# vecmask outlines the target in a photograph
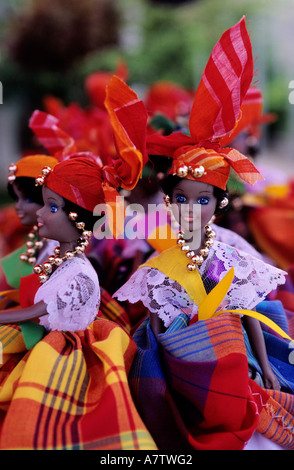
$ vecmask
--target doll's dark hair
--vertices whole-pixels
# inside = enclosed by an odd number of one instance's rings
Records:
[[[168,195],[171,200],[172,200],[172,196],[173,190],[178,183],[182,180],[182,178],[176,175],[169,174],[161,182],[161,188],[164,193],[164,194]],[[215,213],[215,215],[218,215],[223,214],[227,207],[227,206],[221,210],[219,206],[223,198],[229,198],[228,192],[222,189],[215,186],[213,186],[213,193],[217,201]]]
[[[14,180],[14,184],[17,186],[18,190],[24,194],[25,198],[29,199],[33,202],[38,204],[42,206],[43,205],[42,188],[41,186],[35,186],[35,178],[29,177],[18,177]],[[10,197],[15,201],[17,200],[17,196],[15,192],[11,183],[8,183],[7,189]]]
[[[101,215],[98,216],[93,214],[92,212],[79,206],[72,202],[64,198],[63,197],[64,202],[63,211],[68,215],[72,212],[74,212],[78,214],[76,221],[72,221],[73,226],[75,226],[75,222],[84,222],[85,224],[85,230],[88,230],[93,231],[93,228],[96,222],[103,216]]]

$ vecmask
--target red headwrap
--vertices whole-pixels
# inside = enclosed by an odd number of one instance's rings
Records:
[[[242,103],[253,78],[253,63],[251,42],[246,27],[245,16],[239,22],[224,33],[213,49],[203,74],[194,99],[189,121],[190,136],[180,133],[175,133],[168,136],[153,134],[148,137],[147,144],[147,150],[150,155],[164,155],[174,158],[170,173],[193,179],[199,180],[224,189],[228,180],[231,166],[245,182],[252,184],[263,178],[249,159],[233,148],[222,148],[222,140],[231,134],[241,116],[240,111]]]
[[[47,187],[64,198],[69,200],[79,206],[92,212],[97,204],[105,202],[102,186],[102,177],[101,166],[97,163],[94,155],[83,152],[71,155],[68,159],[61,162],[50,172],[46,178],[45,183]]]

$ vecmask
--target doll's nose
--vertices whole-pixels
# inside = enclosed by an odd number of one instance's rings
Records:
[[[42,214],[43,207],[41,208],[36,211],[36,215],[39,216]]]

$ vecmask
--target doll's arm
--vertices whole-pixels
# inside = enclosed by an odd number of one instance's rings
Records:
[[[154,334],[157,335],[162,333],[165,332],[166,329],[163,322],[156,313],[152,312],[149,312],[150,322],[151,328]]]
[[[35,319],[42,316],[47,314],[47,309],[46,304],[42,301],[41,301],[29,307],[17,309],[9,309],[0,311],[0,324],[20,323],[23,322]]]
[[[265,342],[262,330],[260,323],[257,319],[250,317],[244,317],[244,325],[248,334],[249,341],[258,361],[263,373],[264,382],[266,388],[272,388],[276,390],[280,390],[280,385],[277,378],[274,373],[269,363],[266,348]]]

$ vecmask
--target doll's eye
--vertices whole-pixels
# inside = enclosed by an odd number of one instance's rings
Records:
[[[55,204],[51,203],[50,206],[50,211],[53,213],[57,212],[58,208],[59,207]]]
[[[33,200],[31,198],[27,197],[26,200],[27,203],[33,203]]]
[[[180,194],[176,194],[175,197],[176,202],[182,204],[180,203],[185,203],[186,201],[186,197],[184,195]]]
[[[203,205],[207,205],[209,203],[210,199],[207,197],[200,197],[197,199],[197,203]]]

